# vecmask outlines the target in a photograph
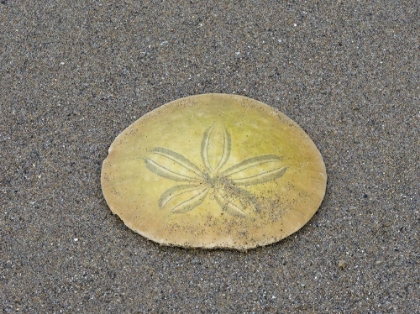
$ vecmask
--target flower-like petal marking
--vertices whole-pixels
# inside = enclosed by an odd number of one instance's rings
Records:
[[[157,147],[150,152],[151,156],[145,158],[146,167],[151,171],[160,176],[168,179],[176,181],[193,182],[202,182],[204,175],[202,171],[190,161],[182,155],[165,148]]]
[[[226,192],[222,189],[216,189],[214,193],[214,196],[217,202],[222,209],[230,214],[237,216],[244,217],[246,216],[245,212],[242,210],[241,206],[239,206],[232,201],[226,194]]]
[[[246,217],[245,209],[250,208],[258,213],[260,207],[259,202],[253,194],[237,185],[253,185],[267,182],[281,178],[287,169],[283,164],[281,158],[275,155],[264,155],[247,159],[221,172],[219,171],[229,159],[231,150],[231,136],[224,126],[219,127],[212,125],[204,132],[201,144],[201,156],[206,170],[204,172],[184,156],[166,148],[156,147],[150,151],[150,157],[144,157],[147,169],[162,177],[175,181],[182,181],[190,184],[178,185],[170,188],[163,193],[159,199],[159,208],[169,207],[170,211],[176,213],[185,213],[199,206],[211,191],[215,199],[223,211],[236,216]]]
[[[163,193],[159,199],[159,207],[164,208],[168,204],[172,202],[173,205],[169,208],[171,212],[182,213],[187,212],[193,209],[201,204],[206,197],[209,191],[209,187],[205,185],[178,185],[171,188],[167,190]]]
[[[260,208],[260,205],[257,199],[253,194],[246,190],[236,186],[233,181],[229,178],[225,177],[220,177],[217,181],[214,192],[214,196],[220,207],[224,210],[233,215],[242,217],[246,216],[244,209],[249,208],[255,212],[259,212]]]
[[[287,168],[281,162],[281,158],[275,155],[263,155],[253,158],[247,159],[232,167],[222,172],[220,176],[226,176],[232,179],[233,182],[238,185],[253,185],[267,182],[278,179],[286,172]]]
[[[205,167],[212,173],[218,173],[219,169],[223,167],[228,160],[230,155],[231,149],[231,137],[229,133],[224,126],[219,127],[216,131],[216,126],[212,125],[204,131],[203,138],[201,144],[201,156]],[[221,153],[219,157],[213,162],[210,160],[210,156],[211,146],[221,148]]]

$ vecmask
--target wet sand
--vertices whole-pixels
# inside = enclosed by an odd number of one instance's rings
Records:
[[[419,182],[420,130],[418,38],[420,28],[417,3],[389,1],[382,5],[340,2],[278,4],[273,1],[215,1],[195,3],[187,1],[129,1],[112,3],[76,1],[7,1],[0,2],[0,165],[0,231],[1,237],[0,306],[3,313],[189,313],[419,313]],[[328,175],[327,193],[320,209],[304,228],[279,243],[247,251],[186,249],[160,246],[129,230],[109,209],[102,195],[100,183],[101,165],[114,138],[139,117],[165,103],[186,96],[211,92],[246,95],[275,107],[297,122],[310,136],[323,155]]]

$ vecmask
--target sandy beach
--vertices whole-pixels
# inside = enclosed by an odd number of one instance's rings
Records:
[[[17,1],[5,0],[0,3],[0,226],[0,310],[8,313],[420,313],[419,230],[420,215],[419,186],[420,171],[419,4],[414,1],[375,3],[335,1],[319,2],[233,1]],[[243,95],[263,102],[279,110],[299,124],[311,138],[323,156],[328,176],[326,195],[318,211],[301,230],[280,242],[248,251],[189,249],[161,246],[133,232],[108,208],[101,191],[101,166],[115,137],[138,118],[164,104],[179,98],[204,93],[222,93]]]

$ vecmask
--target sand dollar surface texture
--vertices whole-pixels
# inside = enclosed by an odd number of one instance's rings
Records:
[[[320,205],[325,193],[327,177],[325,167],[320,153],[307,134],[293,121],[279,111],[258,101],[242,96],[222,94],[204,94],[179,99],[162,106],[143,116],[118,135],[109,149],[109,154],[103,163],[101,181],[104,196],[112,212],[120,217],[128,227],[149,239],[162,244],[187,247],[248,249],[278,241],[295,232],[310,220]]]

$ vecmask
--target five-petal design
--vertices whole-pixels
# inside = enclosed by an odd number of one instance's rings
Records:
[[[204,132],[201,144],[201,156],[204,167],[201,169],[184,156],[166,148],[158,147],[151,150],[145,159],[146,167],[154,173],[164,178],[183,183],[174,186],[165,191],[159,198],[159,208],[166,208],[175,213],[184,213],[190,211],[199,206],[210,193],[217,202],[223,211],[238,216],[246,216],[246,209],[250,208],[254,211],[259,211],[259,201],[253,194],[240,187],[264,183],[278,179],[286,172],[287,167],[281,162],[281,158],[275,155],[263,155],[247,159],[225,170],[222,169],[229,159],[231,150],[231,136],[224,126],[215,124],[211,126]]]

